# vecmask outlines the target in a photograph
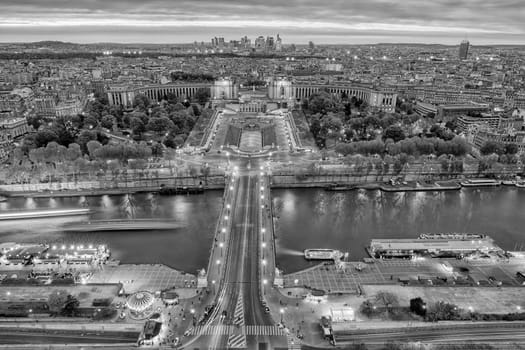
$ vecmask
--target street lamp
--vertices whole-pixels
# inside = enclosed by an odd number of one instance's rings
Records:
[[[221,258],[223,255],[223,248],[224,244],[221,242],[220,241],[219,246],[221,249]]]
[[[216,262],[217,266],[217,271],[219,274],[220,268],[221,260],[220,262],[219,258]]]
[[[281,322],[282,325],[283,321],[284,309],[282,308],[280,308]]]
[[[267,285],[268,281],[267,279],[263,279],[263,295],[265,295],[266,283]]]
[[[267,263],[266,259],[264,259],[262,260],[263,268],[263,272],[266,273],[266,265]]]

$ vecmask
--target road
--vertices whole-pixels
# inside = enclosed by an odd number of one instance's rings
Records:
[[[517,342],[521,343],[525,342],[525,333],[523,328],[509,327],[479,328],[471,327],[457,327],[453,329],[449,327],[440,329],[439,328],[431,329],[422,329],[407,331],[390,331],[386,329],[382,333],[372,334],[360,334],[337,336],[336,339],[338,344],[351,343],[361,343],[382,345],[389,341],[402,342],[445,343],[480,342]]]
[[[259,255],[260,221],[261,202],[259,193],[262,176],[259,172],[258,160],[253,159],[244,161],[239,164],[232,203],[231,221],[231,228],[224,261],[217,261],[216,265],[225,264],[222,278],[216,300],[216,306],[205,326],[216,329],[226,328],[230,326],[228,334],[215,334],[202,336],[194,343],[206,345],[210,348],[243,348],[254,349],[261,343],[266,343],[273,347],[277,342],[281,345],[286,344],[286,339],[282,336],[278,336],[259,334],[245,334],[246,326],[260,326],[273,327],[274,323],[270,315],[266,313],[261,302],[260,279],[260,267],[261,259]]]

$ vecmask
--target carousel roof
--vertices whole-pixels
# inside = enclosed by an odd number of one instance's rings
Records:
[[[126,303],[129,309],[139,312],[143,311],[149,307],[154,303],[154,296],[152,293],[145,291],[141,291],[129,296]]]

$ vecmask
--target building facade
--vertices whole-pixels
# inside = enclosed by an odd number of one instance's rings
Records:
[[[462,60],[466,60],[468,57],[468,53],[470,44],[468,40],[463,40],[465,41],[462,41],[459,47],[459,59]]]
[[[203,88],[210,89],[211,85],[207,83],[196,83],[192,84],[175,84],[155,85],[151,85],[136,87],[125,85],[110,86],[107,92],[108,101],[110,105],[118,105],[126,107],[132,107],[135,96],[141,94],[145,95],[152,101],[158,102],[166,98],[168,94],[173,94],[179,97],[192,98],[198,90]]]
[[[349,98],[353,96],[366,102],[369,106],[374,107],[386,112],[394,112],[398,94],[389,89],[377,89],[371,86],[363,85],[326,85],[295,83],[283,78],[270,80],[267,89],[268,97],[272,100],[280,102],[286,102],[290,105],[297,101],[309,98],[313,94],[324,91],[337,95],[346,94]],[[136,94],[144,94],[153,101],[160,101],[165,98],[168,93],[172,93],[178,96],[185,96],[190,98],[201,88],[209,89],[212,101],[217,100],[235,100],[239,98],[239,85],[231,79],[219,79],[212,84],[200,83],[152,85],[137,87],[131,87],[126,85],[116,86],[111,86],[107,92],[110,105],[121,105],[127,107],[131,107]]]

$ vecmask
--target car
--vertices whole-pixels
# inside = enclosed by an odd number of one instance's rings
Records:
[[[227,316],[227,311],[225,310],[223,310],[221,314],[221,318],[226,318]]]
[[[270,309],[267,305],[264,309],[265,309],[265,313],[268,313],[266,314],[270,313]]]

